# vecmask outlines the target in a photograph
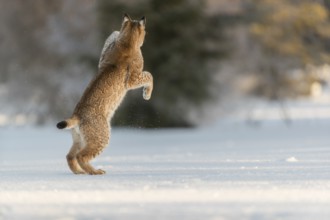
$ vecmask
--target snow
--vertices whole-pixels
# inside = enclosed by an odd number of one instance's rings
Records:
[[[113,128],[109,147],[93,162],[95,166],[106,170],[107,174],[102,176],[74,175],[68,169],[65,158],[71,144],[71,134],[67,131],[57,130],[52,127],[35,128],[31,127],[19,127],[0,128],[0,220],[13,219],[58,219],[62,220],[85,219],[190,219],[209,219],[213,220],[234,219],[300,219],[330,219],[330,119],[326,117],[295,120],[289,126],[279,120],[267,120],[259,126],[252,126],[240,120],[221,120],[215,124],[196,129],[163,129],[149,130]]]
[[[287,158],[286,161],[289,162],[298,162],[298,160],[294,157],[289,157],[291,158]]]

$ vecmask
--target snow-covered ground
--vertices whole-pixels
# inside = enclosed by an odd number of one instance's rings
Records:
[[[108,172],[103,176],[74,175],[69,171],[66,163],[65,156],[71,144],[71,137],[68,131],[60,131],[53,128],[0,128],[0,219],[59,219],[63,220],[80,219],[164,219],[179,220],[210,219],[214,220],[237,219],[269,220],[276,219],[311,219],[326,220],[330,219],[330,119],[326,117],[300,118],[287,127],[282,121],[273,119],[254,127],[241,120],[224,120],[202,128],[189,130],[165,130],[113,129],[110,146],[92,163],[97,167],[101,167]],[[322,108],[322,114],[330,108]]]

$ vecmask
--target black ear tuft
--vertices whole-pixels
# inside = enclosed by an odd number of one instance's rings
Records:
[[[131,20],[130,16],[126,13],[124,13],[123,20],[123,22],[130,21],[131,21]]]
[[[144,27],[146,23],[146,19],[144,15],[140,20],[139,22],[141,26],[142,24]]]

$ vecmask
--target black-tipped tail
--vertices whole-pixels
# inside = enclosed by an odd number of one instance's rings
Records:
[[[62,121],[58,123],[57,124],[57,128],[59,129],[63,129],[67,127],[68,123],[66,121]]]

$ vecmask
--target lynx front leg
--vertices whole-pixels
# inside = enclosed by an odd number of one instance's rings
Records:
[[[142,74],[146,79],[146,84],[142,86],[144,86],[143,91],[143,97],[145,100],[149,100],[151,97],[153,89],[153,78],[151,74],[152,73],[150,73],[146,71],[142,72]]]
[[[152,92],[153,88],[153,79],[152,74],[146,71],[144,71],[140,74],[133,75],[135,74],[130,75],[128,80],[127,85],[128,89],[134,89],[142,87],[144,87],[143,90],[143,97],[145,100],[149,100],[151,97]]]

